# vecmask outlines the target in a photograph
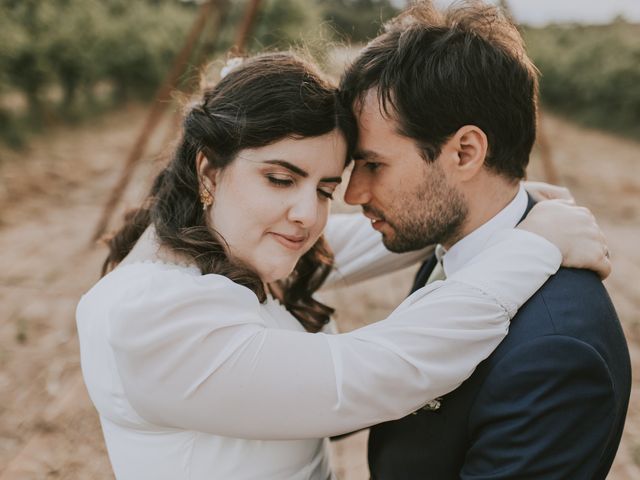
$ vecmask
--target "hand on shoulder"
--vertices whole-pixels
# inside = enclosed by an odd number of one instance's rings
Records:
[[[563,257],[563,266],[567,267],[588,269],[596,271],[602,279],[607,278],[611,272],[611,264],[606,239],[595,218],[588,208],[575,205],[572,201],[555,199],[538,202],[518,227],[535,233],[547,239],[559,248]]]

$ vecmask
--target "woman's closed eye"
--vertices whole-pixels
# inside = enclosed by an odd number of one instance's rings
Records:
[[[288,175],[284,174],[267,174],[266,177],[269,182],[273,185],[280,188],[284,188],[294,186],[296,182],[294,178]],[[319,196],[325,199],[333,200],[333,194],[336,187],[334,186],[322,186],[317,188],[317,192]]]
[[[294,180],[292,177],[284,175],[279,175],[271,174],[267,176],[268,181],[274,185],[281,187],[293,186]]]
[[[319,195],[327,199],[332,200],[333,200],[333,198],[334,188],[318,188],[317,191]]]

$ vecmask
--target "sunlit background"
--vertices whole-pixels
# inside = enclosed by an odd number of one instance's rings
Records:
[[[304,50],[335,78],[366,41],[376,35],[382,23],[411,3],[397,0],[217,0],[212,2],[167,0],[0,0],[0,479],[112,479],[98,422],[80,377],[74,310],[80,295],[96,281],[105,249],[91,239],[116,227],[124,210],[140,201],[159,166],[167,159],[178,134],[183,106],[197,89],[203,73],[213,82],[229,55],[291,47]],[[640,366],[640,251],[637,247],[640,227],[640,4],[637,0],[580,1],[576,0],[497,1],[520,25],[530,53],[541,72],[541,110],[539,138],[531,160],[529,177],[568,185],[578,201],[594,211],[609,240],[615,272],[605,281],[620,315],[629,343],[633,366]],[[337,308],[337,328],[345,331],[383,318],[409,292],[413,269],[357,287],[324,295],[325,300]],[[622,443],[609,479],[640,479],[640,405],[638,401],[638,377],[634,374],[632,400]],[[333,444],[333,463],[339,479],[366,480],[365,432]],[[453,2],[440,0],[434,2],[442,7]],[[348,209],[337,200],[336,209]]]

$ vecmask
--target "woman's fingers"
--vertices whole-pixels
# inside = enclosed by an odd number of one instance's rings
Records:
[[[577,206],[570,200],[565,199],[561,200],[544,200],[536,204],[520,226],[542,236],[556,245],[563,254],[563,266],[567,267],[588,269],[596,271],[602,279],[606,278],[611,272],[610,256],[606,239],[595,218],[589,209],[585,207]]]
[[[532,195],[535,200],[539,201],[551,199],[557,199],[566,200],[575,205],[575,200],[568,188],[543,182],[525,181],[523,184],[527,192]]]

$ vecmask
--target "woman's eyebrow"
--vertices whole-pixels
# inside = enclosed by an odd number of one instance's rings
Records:
[[[262,163],[277,165],[281,166],[302,177],[305,178],[309,176],[308,172],[295,165],[294,165],[289,162],[282,160],[275,159],[273,160],[266,160]]]
[[[335,183],[340,184],[342,181],[342,177],[338,176],[339,177],[330,177],[322,178],[320,181],[320,183]]]

